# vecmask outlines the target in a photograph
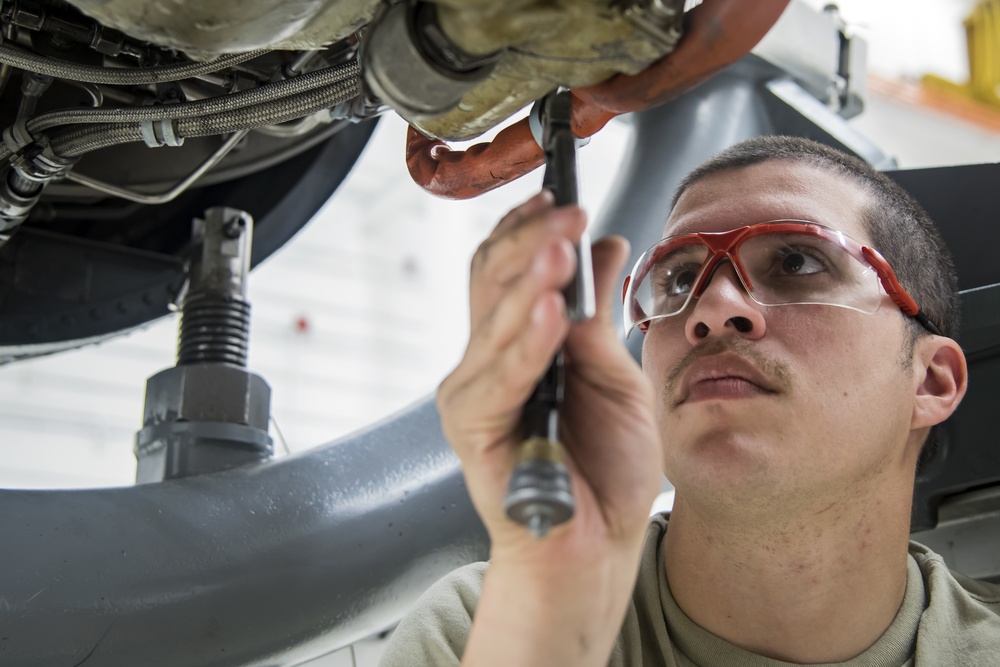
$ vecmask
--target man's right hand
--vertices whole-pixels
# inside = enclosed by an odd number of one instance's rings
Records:
[[[611,312],[619,274],[629,252],[625,239],[606,238],[592,246],[598,314],[587,323],[569,324],[562,292],[576,268],[574,246],[586,227],[586,216],[577,206],[553,208],[551,194],[543,192],[505,216],[474,256],[471,273],[471,332],[464,358],[441,385],[437,399],[445,433],[461,460],[470,496],[491,537],[491,564],[464,663],[605,665],[633,586],[650,507],[661,485],[661,449],[650,385],[618,337]],[[566,392],[561,414],[561,440],[566,449],[576,506],[574,517],[539,540],[505,516],[502,504],[521,441],[521,409],[563,342],[566,356]],[[523,646],[511,646],[509,630],[524,639]]]

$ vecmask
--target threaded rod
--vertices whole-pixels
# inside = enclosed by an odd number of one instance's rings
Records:
[[[246,367],[250,327],[250,304],[242,299],[230,296],[202,292],[188,295],[182,307],[177,357],[177,365],[201,363],[225,363]]]

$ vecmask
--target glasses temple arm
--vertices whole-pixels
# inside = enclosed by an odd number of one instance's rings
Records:
[[[875,250],[864,245],[861,250],[864,256],[876,271],[883,287],[893,302],[908,316],[913,318],[930,332],[936,335],[942,335],[939,329],[920,309],[917,303],[902,286],[888,262]]]

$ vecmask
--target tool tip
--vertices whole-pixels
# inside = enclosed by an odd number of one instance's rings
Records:
[[[551,526],[551,521],[545,516],[541,514],[535,514],[530,517],[528,524],[528,529],[535,538],[542,539],[546,536]]]

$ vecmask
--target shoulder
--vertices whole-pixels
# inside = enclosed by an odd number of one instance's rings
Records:
[[[928,588],[928,594],[932,602],[935,594],[953,596],[980,605],[995,615],[1000,616],[1000,585],[971,578],[950,569],[941,556],[925,546],[911,541],[909,551],[918,564]]]
[[[1000,585],[973,579],[949,569],[941,556],[922,545],[911,541],[909,551],[919,567],[924,581],[926,605],[919,624],[917,654],[923,657],[922,664],[961,664],[969,666],[995,665],[1000,646]]]
[[[487,568],[487,563],[481,562],[467,565],[451,572],[431,586],[418,600],[412,609],[395,629],[380,662],[380,667],[431,665],[458,665],[463,654],[476,606],[481,595],[483,579]]]
[[[662,664],[662,656],[673,655],[664,619],[663,596],[669,594],[665,578],[665,569],[662,565],[662,546],[667,527],[668,516],[663,513],[651,516],[638,568],[634,590],[609,662],[609,667],[637,667],[644,664]]]

